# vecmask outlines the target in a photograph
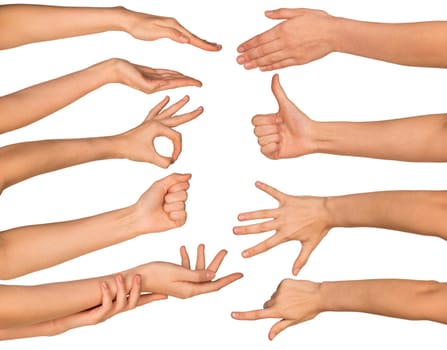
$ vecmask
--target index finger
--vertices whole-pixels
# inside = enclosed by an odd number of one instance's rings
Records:
[[[280,317],[270,308],[266,308],[268,309],[263,309],[247,311],[243,312],[232,312],[231,316],[235,319],[240,320],[254,320],[270,318],[276,318]]]
[[[242,53],[247,51],[258,46],[272,41],[278,38],[277,29],[276,31],[276,26],[269,30],[257,35],[243,43],[237,48],[238,52]]]
[[[176,116],[172,117],[162,121],[163,124],[170,127],[175,127],[186,123],[192,120],[193,120],[202,114],[204,110],[203,107],[198,107],[197,109],[191,112]]]
[[[177,29],[185,35],[186,43],[207,51],[218,51],[222,49],[222,45],[202,39],[197,36],[189,31],[180,24],[179,23]]]

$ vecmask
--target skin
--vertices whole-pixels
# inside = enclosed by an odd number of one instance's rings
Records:
[[[303,9],[290,9],[282,8],[264,13],[268,18],[283,21],[270,29],[257,35],[241,44],[238,48],[239,55],[236,61],[247,69],[260,68],[261,71],[269,71],[295,65],[302,65],[319,59],[333,52],[339,52],[381,60],[402,65],[434,67],[447,67],[447,44],[445,40],[445,33],[447,29],[447,22],[443,21],[392,24],[367,22],[335,17],[321,10]]]
[[[281,332],[289,327],[312,319],[322,312],[331,311],[343,311],[367,313],[411,320],[428,320],[447,324],[447,307],[446,302],[447,284],[433,281],[398,280],[364,280],[315,283],[315,282],[285,279],[279,285],[276,291],[264,305],[264,309],[241,312],[233,312],[232,317],[238,320],[255,320],[267,318],[281,319],[270,329],[268,336],[271,341]]]
[[[2,5],[0,9],[0,31],[9,34],[0,38],[0,49],[8,49],[30,43],[111,31],[123,31],[140,40],[150,41],[167,38],[179,43],[186,43],[207,51],[217,51],[221,50],[221,45],[201,39],[187,30],[174,18],[158,16],[131,11],[123,7],[102,8],[88,7],[67,7],[32,5]]]
[[[125,312],[154,301],[167,299],[167,296],[153,293],[141,295],[141,275],[134,276],[130,291],[126,293],[122,280],[122,276],[117,275],[114,282],[115,284],[114,290],[117,292],[113,294],[107,282],[101,283],[101,304],[89,310],[79,312],[62,318],[34,324],[28,326],[0,329],[0,340],[6,340],[31,337],[44,336],[54,336],[65,332],[71,329],[98,324],[120,313]]]
[[[163,168],[167,168],[178,159],[182,148],[181,134],[173,129],[198,117],[203,111],[202,106],[189,113],[175,115],[179,110],[188,103],[190,97],[186,96],[184,98],[166,108],[170,98],[165,98],[150,111],[143,123],[131,130],[116,136],[79,139],[51,140],[28,142],[10,145],[0,148],[0,162],[1,166],[0,181],[0,191],[19,182],[37,175],[80,164],[93,161],[117,158],[123,158],[135,161],[151,163]],[[170,157],[160,156],[154,146],[154,139],[161,136],[168,138],[173,144],[173,152]]]
[[[28,226],[11,229],[0,233],[0,256],[2,263],[0,267],[0,279],[10,279],[59,264],[63,262],[99,249],[113,245],[136,237],[141,234],[161,232],[182,226],[186,221],[187,216],[185,207],[191,174],[173,174],[156,182],[140,197],[136,203],[128,207],[90,217],[64,222]]]
[[[274,75],[272,82],[272,91],[278,103],[279,109],[277,113],[256,115],[252,120],[254,131],[260,146],[261,153],[273,160],[298,157],[314,153],[323,153],[416,162],[447,162],[447,115],[443,114],[422,116],[374,122],[317,122],[311,119],[304,113],[288,98],[279,81],[279,75]]]
[[[234,273],[216,280],[213,280],[227,252],[223,249],[217,254],[209,265],[205,265],[204,245],[198,247],[196,270],[191,269],[188,255],[184,247],[181,248],[182,264],[180,265],[164,262],[153,262],[124,271],[116,277],[112,275],[84,280],[46,284],[37,286],[22,286],[6,285],[0,286],[0,328],[6,328],[26,327],[44,322],[61,319],[98,306],[102,301],[105,289],[109,289],[112,295],[124,294],[129,295],[133,282],[136,286],[135,276],[141,276],[141,293],[153,293],[151,300],[166,296],[171,296],[183,299],[202,294],[216,291],[241,278],[242,274]],[[134,301],[128,304],[135,305]],[[103,283],[107,283],[108,288]]]
[[[331,197],[294,196],[285,194],[261,182],[257,182],[256,186],[277,200],[279,204],[278,208],[241,213],[237,218],[241,221],[268,219],[264,222],[234,227],[233,232],[238,235],[256,234],[275,230],[275,234],[255,246],[244,251],[242,255],[247,258],[264,252],[282,243],[294,240],[301,241],[301,250],[293,265],[292,271],[295,276],[307,262],[311,254],[320,242],[333,227],[372,227],[395,230],[429,236],[435,236],[447,240],[447,220],[445,215],[447,208],[447,191],[393,191],[365,193]]]
[[[53,113],[77,100],[87,94],[105,85],[112,83],[119,83],[148,94],[169,89],[187,86],[202,86],[201,82],[178,72],[164,69],[156,69],[134,64],[125,60],[114,58],[102,62],[77,72],[59,78],[35,85],[5,96],[0,97],[0,133],[4,133],[27,125],[37,121]],[[47,96],[53,96],[49,100]]]

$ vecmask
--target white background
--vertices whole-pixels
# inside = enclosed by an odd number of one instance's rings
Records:
[[[241,259],[240,252],[267,236],[236,237],[231,232],[239,212],[277,206],[274,201],[254,187],[255,180],[261,180],[289,194],[332,195],[382,190],[413,189],[445,189],[446,164],[417,164],[325,155],[312,155],[293,160],[271,161],[260,154],[250,121],[254,114],[276,112],[277,106],[270,89],[271,73],[247,72],[235,62],[237,46],[244,40],[273,26],[274,22],[263,17],[263,10],[281,7],[306,7],[323,9],[334,15],[372,21],[399,22],[446,19],[447,9],[444,1],[352,1],[191,1],[85,1],[47,1],[48,4],[98,6],[123,5],[133,10],[175,17],[194,33],[223,45],[222,52],[210,53],[166,40],[151,42],[138,41],[123,33],[109,33],[30,45],[0,52],[0,95],[77,70],[111,57],[121,57],[136,63],[178,70],[201,80],[204,87],[179,89],[168,93],[174,101],[189,93],[191,100],[185,111],[203,105],[206,111],[199,119],[177,129],[183,133],[184,150],[178,162],[167,171],[151,165],[121,160],[96,162],[36,177],[6,190],[0,198],[0,230],[30,224],[60,221],[91,215],[131,204],[156,180],[174,172],[191,172],[193,176],[187,205],[189,218],[184,227],[165,233],[149,235],[81,257],[65,264],[6,283],[33,284],[90,277],[115,272],[152,260],[179,261],[178,248],[185,243],[194,257],[196,244],[205,242],[209,258],[222,248],[230,250],[219,275],[239,271],[245,274],[244,278],[219,292],[182,301],[172,298],[118,316],[98,326],[81,328],[56,337],[21,340],[0,343],[1,349],[65,349],[123,347],[170,349],[181,347],[203,349],[320,349],[326,346],[348,349],[407,348],[445,348],[446,326],[429,322],[413,322],[363,314],[326,313],[309,322],[286,330],[270,343],[266,334],[274,320],[243,322],[231,319],[230,311],[260,308],[283,278],[290,278],[292,264],[299,251],[299,242],[290,242],[249,260]],[[446,90],[447,70],[404,67],[341,54],[332,54],[316,62],[280,71],[281,81],[290,98],[311,117],[317,120],[375,120],[447,112]],[[315,252],[299,277],[316,281],[379,278],[399,278],[447,280],[447,245],[442,240],[383,230],[359,229],[333,229]],[[125,131],[140,123],[149,109],[165,96],[166,92],[148,95],[117,85],[108,85],[34,125],[0,136],[0,146],[28,140],[109,135]]]

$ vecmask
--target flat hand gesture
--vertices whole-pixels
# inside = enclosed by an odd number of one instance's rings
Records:
[[[136,219],[138,223],[137,230],[140,233],[145,233],[160,232],[181,226],[186,222],[186,208],[185,203],[187,199],[187,191],[189,187],[190,174],[172,174],[162,179],[157,181],[142,195],[134,206],[136,214]]]
[[[257,115],[251,120],[255,127],[254,132],[258,139],[258,142],[261,147],[261,152],[267,157],[274,160],[282,158],[287,158],[296,157],[314,152],[315,149],[313,141],[313,125],[315,122],[310,119],[289,100],[280,84],[278,75],[274,75],[272,82],[272,90],[279,106],[279,111],[273,114]]]
[[[134,13],[135,17],[127,31],[134,37],[141,40],[151,41],[163,38],[167,38],[180,43],[187,43],[207,51],[218,51],[222,48],[221,45],[204,40],[193,34],[185,28],[174,18],[153,15],[142,13]]]
[[[242,252],[244,257],[250,257],[266,251],[282,243],[293,240],[301,241],[301,250],[293,265],[292,273],[296,276],[300,270],[307,262],[310,255],[319,243],[326,235],[330,229],[329,222],[329,215],[325,206],[325,202],[324,198],[314,197],[300,197],[287,195],[261,182],[257,182],[256,186],[263,191],[275,198],[279,203],[279,207],[276,209],[254,211],[240,214],[237,218],[241,221],[264,219],[271,219],[270,221],[244,226],[239,226],[234,228],[234,233],[238,235],[247,234],[254,234],[271,231],[276,231],[274,235],[253,247]]]
[[[165,90],[188,86],[194,86],[201,87],[202,83],[198,80],[182,74],[176,71],[164,69],[156,69],[132,63],[122,59],[112,59],[116,75],[116,81],[123,84],[146,93],[152,93]]]
[[[190,97],[186,96],[184,98],[164,110],[169,101],[169,97],[165,97],[162,101],[151,110],[141,125],[125,133],[118,136],[120,149],[125,158],[136,161],[147,162],[151,163],[163,168],[169,167],[172,163],[176,161],[181,152],[182,147],[181,134],[172,128],[188,122],[196,118],[203,113],[203,108],[200,107],[191,112],[180,115],[175,115],[180,109],[188,103]],[[171,157],[162,156],[155,150],[154,140],[158,137],[165,137],[172,141],[173,145],[173,152]]]
[[[272,11],[267,11],[265,15],[269,18],[279,20],[285,20],[271,29],[250,39],[239,46],[238,51],[240,54],[237,59],[238,64],[243,64],[246,69],[252,69],[258,67],[263,71],[268,71],[282,68],[294,65],[301,65],[322,58],[334,50],[333,37],[333,30],[331,27],[332,16],[323,11],[306,9],[280,9]]]
[[[164,262],[153,262],[136,268],[138,274],[141,274],[143,283],[143,290],[184,299],[198,295],[213,292],[219,290],[244,276],[240,273],[234,273],[213,281],[214,278],[227,252],[223,249],[216,255],[210,264],[206,267],[205,260],[205,249],[204,245],[199,245],[197,251],[197,257],[195,269],[191,269],[189,257],[185,247],[181,247],[180,251],[181,257],[181,265]]]
[[[271,341],[281,332],[287,328],[296,324],[310,320],[316,317],[322,310],[322,305],[320,293],[320,284],[308,281],[304,281],[285,279],[279,285],[276,291],[264,305],[264,309],[242,312],[233,312],[232,317],[238,320],[255,320],[269,318],[280,318],[281,320],[274,324],[271,328],[268,336]]]

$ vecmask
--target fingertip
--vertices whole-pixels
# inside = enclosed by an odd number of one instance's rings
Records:
[[[245,52],[245,47],[242,45],[240,45],[237,49],[238,52],[241,53]]]
[[[250,256],[250,252],[247,250],[246,250],[242,252],[242,257],[247,258],[251,257]]]
[[[107,281],[106,283],[105,281],[101,283],[101,286],[103,290],[108,290],[109,288],[108,283],[107,285]]]

